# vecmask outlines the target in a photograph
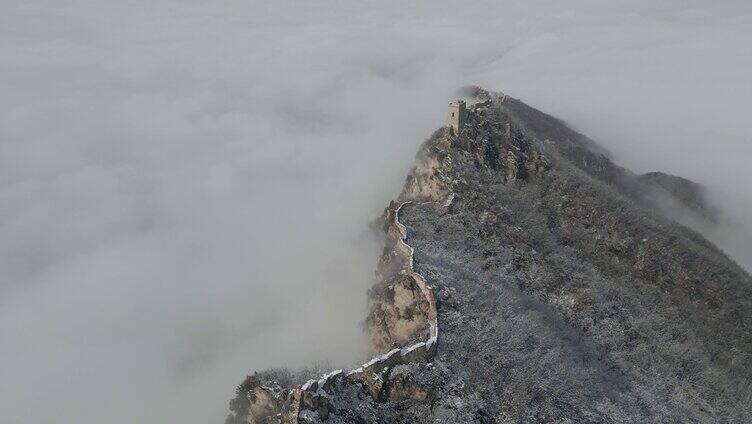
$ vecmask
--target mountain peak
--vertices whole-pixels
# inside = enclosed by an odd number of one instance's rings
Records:
[[[283,387],[274,376],[252,377],[240,387],[228,422],[417,422],[492,423],[517,422],[751,422],[752,340],[752,278],[704,237],[671,219],[650,194],[659,189],[685,208],[709,212],[702,189],[690,181],[660,173],[639,176],[615,164],[603,149],[559,120],[506,95],[471,86],[463,100],[450,103],[446,127],[437,129],[421,147],[398,199],[387,207],[383,216],[385,247],[378,267],[379,282],[369,291],[369,309],[366,325],[374,358],[354,370],[338,371]]]

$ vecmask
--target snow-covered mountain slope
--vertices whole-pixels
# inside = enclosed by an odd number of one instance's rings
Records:
[[[653,196],[655,190],[712,221],[711,209],[698,186],[684,179],[658,174],[639,176],[614,164],[602,148],[560,121],[507,96],[475,88],[465,126],[458,132],[440,128],[423,144],[400,197],[384,214],[385,247],[379,271],[382,279],[369,293],[371,305],[366,325],[376,359],[364,368],[328,374],[303,384],[304,378],[266,372],[248,378],[239,388],[228,423],[327,422],[335,423],[688,422],[752,422],[752,278],[713,244],[694,231],[671,220]],[[409,346],[424,346],[418,354],[408,354]]]

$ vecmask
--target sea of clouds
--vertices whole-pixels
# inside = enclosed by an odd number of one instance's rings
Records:
[[[446,105],[460,85],[477,84],[508,93],[565,120],[612,151],[617,161],[638,172],[660,170],[689,177],[710,187],[733,227],[713,230],[712,238],[740,263],[752,268],[750,240],[752,129],[748,106],[752,95],[752,8],[747,2],[655,1],[548,1],[408,2],[310,1],[188,1],[0,0],[0,415],[2,423],[221,423],[236,384],[249,372],[273,366],[305,366],[316,360],[344,366],[364,358],[365,344],[360,326],[381,245],[367,227],[399,190],[419,145],[443,121]]]

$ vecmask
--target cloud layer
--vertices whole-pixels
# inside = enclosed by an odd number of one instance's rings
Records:
[[[459,9],[455,2],[383,2],[377,6],[338,1],[305,3],[229,1],[212,4],[192,2],[0,1],[0,236],[0,410],[5,423],[107,423],[220,422],[234,387],[247,372],[271,366],[301,366],[311,359],[343,364],[362,358],[364,345],[359,325],[380,247],[366,227],[399,188],[420,142],[442,123],[445,105],[457,87],[475,82],[507,93],[567,120],[614,152],[618,161],[637,171],[661,170],[686,176],[718,190],[720,202],[745,231],[719,232],[715,240],[743,264],[751,265],[749,235],[752,195],[746,187],[752,153],[748,102],[752,95],[752,10],[743,2],[705,7],[702,2],[567,2],[474,2]]]

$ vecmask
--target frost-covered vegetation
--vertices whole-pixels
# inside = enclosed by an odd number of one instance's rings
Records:
[[[407,179],[407,194],[425,192],[409,188],[435,186],[452,193],[451,202],[410,203],[404,206],[399,219],[407,228],[407,241],[415,250],[415,270],[431,284],[437,299],[440,334],[433,363],[400,365],[385,370],[384,387],[375,394],[358,385],[333,385],[325,395],[330,399],[326,423],[533,423],[752,422],[752,278],[714,245],[690,229],[670,220],[650,195],[657,184],[677,198],[675,204],[699,211],[712,211],[691,182],[668,176],[639,177],[615,165],[596,144],[555,119],[512,99],[481,92],[492,104],[472,110],[465,128],[457,136],[441,130],[428,139],[418,158],[434,155],[436,167]],[[299,418],[304,422],[322,422],[322,415],[308,414]],[[234,401],[242,409],[244,400]]]
[[[550,128],[551,120],[540,122],[529,109],[506,114],[503,106],[498,117],[528,115],[523,127],[533,133],[568,137],[562,142],[539,143],[552,167],[537,177],[504,183],[503,172],[493,172],[494,162],[480,160],[465,150],[453,151],[453,170],[459,183],[455,188],[456,197],[449,209],[412,205],[403,212],[411,244],[415,246],[417,270],[437,285],[442,336],[438,356],[467,395],[480,398],[484,414],[498,422],[752,422],[752,278],[700,235],[659,215],[639,194],[639,181],[592,148],[589,141],[564,128]],[[506,108],[527,108],[519,103]]]

